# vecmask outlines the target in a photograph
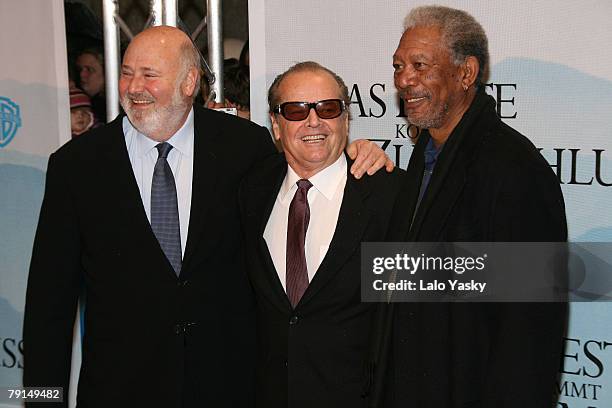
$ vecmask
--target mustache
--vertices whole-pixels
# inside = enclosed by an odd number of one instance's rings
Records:
[[[129,93],[129,92],[125,94],[124,99],[133,100],[138,100],[150,102],[155,102],[155,98],[147,92]]]
[[[424,90],[422,91],[411,90],[407,89],[409,90],[404,90],[399,92],[400,97],[403,99],[422,98],[426,98],[431,99],[431,93],[428,92]]]

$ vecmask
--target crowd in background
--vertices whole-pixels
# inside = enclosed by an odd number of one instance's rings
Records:
[[[90,10],[82,5],[66,3],[66,22],[71,120],[71,132],[73,138],[107,122],[107,116],[105,86],[105,71],[103,39],[100,23]],[[229,38],[224,41],[224,52],[225,58],[223,67],[224,101],[217,104],[211,97],[210,88],[207,80],[203,76],[200,93],[196,99],[197,103],[213,109],[230,108],[222,110],[250,120],[249,71],[249,43],[233,38]],[[122,54],[128,44],[122,44]]]

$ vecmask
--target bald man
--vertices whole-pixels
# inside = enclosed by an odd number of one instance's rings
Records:
[[[154,27],[136,36],[125,53],[119,83],[121,103],[127,114],[63,146],[49,158],[46,188],[33,250],[27,291],[24,327],[24,386],[64,387],[64,396],[68,395],[73,325],[79,296],[83,293],[86,298],[82,361],[76,402],[83,407],[247,407],[253,405],[255,338],[253,298],[244,267],[237,197],[238,184],[254,163],[276,152],[266,129],[247,121],[193,105],[195,90],[199,88],[199,54],[185,34],[173,27]],[[352,169],[359,176],[370,163],[379,168],[384,160],[377,150]],[[372,144],[365,141],[359,153],[373,152]]]

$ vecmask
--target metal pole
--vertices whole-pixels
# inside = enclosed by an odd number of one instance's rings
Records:
[[[118,13],[118,0],[103,0],[104,49],[105,65],[105,90],[106,94],[107,120],[109,122],[119,115],[119,97],[118,88],[119,66],[119,31],[114,19],[115,13]]]
[[[178,0],[164,0],[163,5],[163,24],[170,26],[177,27],[177,20]]]
[[[211,84],[211,90],[215,93],[214,98],[215,102],[224,102],[223,79],[223,58],[224,60],[222,41],[222,7],[221,0],[207,0],[207,26],[208,40],[209,56],[208,60],[211,68],[215,76],[215,80]]]
[[[103,23],[105,46],[105,84],[107,111],[107,121],[113,120],[119,113],[119,95],[118,88],[120,55],[119,50],[119,25],[123,21],[117,21],[119,14],[118,0],[102,0],[103,12]],[[206,24],[208,36],[209,58],[210,64],[206,64],[206,60],[203,61],[205,72],[213,78],[209,81],[211,88],[211,94],[216,102],[224,102],[223,81],[223,62],[222,25],[222,0],[207,0],[207,11]],[[178,0],[150,0],[151,12],[150,21],[153,26],[165,25],[176,26],[178,19]],[[128,29],[125,34],[131,37]]]
[[[153,23],[154,26],[165,25],[177,27],[177,16],[178,4],[177,0],[151,0],[151,8],[152,14],[154,18]]]
[[[152,25],[153,26],[158,26],[163,24],[163,0],[151,0],[151,13],[153,18]]]
[[[115,21],[117,25],[123,33],[127,36],[130,41],[133,39],[134,35],[129,27],[121,17],[117,14],[115,14]]]
[[[196,41],[198,37],[205,28],[206,28],[207,24],[206,20],[206,16],[204,16],[204,17],[193,32],[192,31],[191,37],[192,41]]]

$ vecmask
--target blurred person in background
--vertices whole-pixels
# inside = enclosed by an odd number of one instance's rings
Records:
[[[247,40],[242,49],[241,54],[240,52],[239,63],[240,65],[248,68],[250,64],[249,57],[249,41]]]
[[[235,108],[238,116],[250,120],[250,90],[249,71],[248,67],[241,65],[237,59],[231,58],[224,61],[223,73],[224,97],[224,102],[218,103],[211,101],[207,102],[207,107],[212,109],[223,108]],[[207,93],[203,90],[203,94],[206,98]]]
[[[76,60],[76,64],[79,75],[79,81],[80,87],[91,99],[92,110],[97,121],[101,123],[106,123],[106,108],[105,91],[104,57],[103,50],[97,48],[88,48],[80,52]]]
[[[250,120],[250,89],[249,72],[248,67],[243,66],[236,60],[226,61],[224,68],[224,94],[227,107],[231,107],[236,108],[238,117],[239,116]]]
[[[74,87],[70,89],[70,102],[71,124],[71,134],[72,138],[80,135],[92,128],[98,127],[100,124],[96,121],[92,111],[90,98],[79,88]]]

